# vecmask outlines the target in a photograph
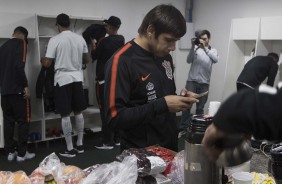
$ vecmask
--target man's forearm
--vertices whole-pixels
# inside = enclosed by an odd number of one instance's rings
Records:
[[[42,57],[44,58],[41,58],[41,63],[43,67],[47,68],[51,66],[52,60],[46,57]]]

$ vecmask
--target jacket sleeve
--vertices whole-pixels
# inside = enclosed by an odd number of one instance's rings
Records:
[[[192,47],[190,50],[186,60],[187,63],[189,64],[193,63],[194,58],[195,54],[195,47]]]
[[[106,121],[111,128],[124,129],[128,129],[139,126],[143,123],[149,122],[155,116],[164,112],[168,112],[168,108],[166,102],[164,98],[160,98],[148,103],[140,105],[135,105],[131,103],[131,87],[134,85],[132,79],[128,65],[124,62],[122,58],[117,63],[113,57],[107,62],[105,80],[105,109]]]
[[[272,86],[274,85],[274,83],[277,73],[278,69],[278,65],[275,63],[274,62],[271,66],[268,77],[267,81],[267,85]]]
[[[218,54],[216,49],[212,48],[210,49],[205,49],[207,55],[209,56],[213,63],[217,63],[218,61]]]
[[[100,39],[94,52],[93,50],[91,53],[92,59],[93,61],[97,59],[100,59],[103,53],[104,47],[103,49],[104,45],[104,41],[105,42],[104,38],[102,39]]]
[[[25,72],[25,68],[27,48],[26,42],[24,40],[20,42],[19,43],[16,49],[16,63],[17,72],[19,76],[19,79],[21,79],[22,86],[23,88],[28,87],[28,83],[27,78]]]
[[[253,134],[255,138],[259,139],[276,140],[282,139],[282,118],[281,114],[282,104],[282,89],[272,88],[268,86],[263,84],[259,88],[254,90],[248,89],[240,91],[232,96],[228,99],[222,104],[214,118],[214,124],[220,129],[227,132],[232,133],[248,133]],[[282,87],[282,83],[280,83],[280,87]]]

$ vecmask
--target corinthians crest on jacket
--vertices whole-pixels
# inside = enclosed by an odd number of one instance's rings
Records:
[[[168,61],[164,60],[162,63],[162,66],[165,68],[166,74],[168,78],[168,79],[172,80],[173,79],[173,75],[171,63]]]

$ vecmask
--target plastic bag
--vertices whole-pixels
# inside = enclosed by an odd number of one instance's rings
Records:
[[[52,153],[43,160],[39,165],[39,171],[42,175],[46,176],[48,175],[52,175],[57,183],[58,184],[77,184],[85,177],[85,173],[79,168],[75,166],[69,165],[66,166],[64,163],[60,162],[59,158],[58,157],[55,153]]]
[[[155,177],[157,184],[171,184],[171,180],[168,178],[160,174],[156,174],[158,175],[152,175]]]
[[[132,184],[136,182],[137,178],[137,160],[136,156],[132,155],[132,156],[125,157],[121,163],[116,161],[108,164],[103,164],[99,166],[99,167],[95,169],[85,178],[81,180],[79,184],[94,184],[92,183],[99,184]]]
[[[29,176],[31,183],[32,184],[44,184],[45,180],[45,176],[40,173],[39,168],[38,168],[34,170]]]
[[[158,174],[164,171],[165,171],[167,165],[163,159],[158,156],[156,156],[156,154],[143,148],[131,148],[127,150],[124,150],[121,155],[117,156],[118,161],[119,160],[124,160],[122,159],[130,155],[135,155],[137,158],[137,165],[138,175],[141,176],[145,176],[154,174]]]
[[[93,170],[97,169],[100,165],[101,164],[97,164],[92,166],[91,166],[83,170],[83,171],[85,175],[86,178]]]
[[[136,184],[172,184],[171,180],[160,174],[156,174],[158,175],[151,175],[142,177],[138,177]]]
[[[66,166],[62,168],[63,172],[62,175],[57,175],[55,178],[55,180],[64,181],[64,184],[77,184],[85,177],[85,173],[79,168],[75,166],[69,165]]]
[[[172,180],[173,183],[182,184],[184,184],[184,150],[183,150],[178,153],[177,153],[172,162],[171,169],[171,173],[167,175],[168,178]]]
[[[0,171],[0,183],[2,184],[3,183],[7,183],[8,180],[13,173],[9,171]]]
[[[61,163],[57,155],[54,152],[49,155],[50,156],[45,157],[45,158],[39,165],[39,171],[42,175],[46,176],[51,174],[52,176],[54,172],[55,173],[59,173],[57,172],[61,170]]]
[[[26,173],[22,171],[18,171],[13,173],[12,174],[7,181],[6,184],[31,184],[30,180],[26,174]]]

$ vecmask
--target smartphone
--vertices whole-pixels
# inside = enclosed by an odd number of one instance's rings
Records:
[[[199,98],[204,96],[208,94],[208,91],[207,91],[205,92],[204,92],[200,94],[198,94],[199,96]]]

